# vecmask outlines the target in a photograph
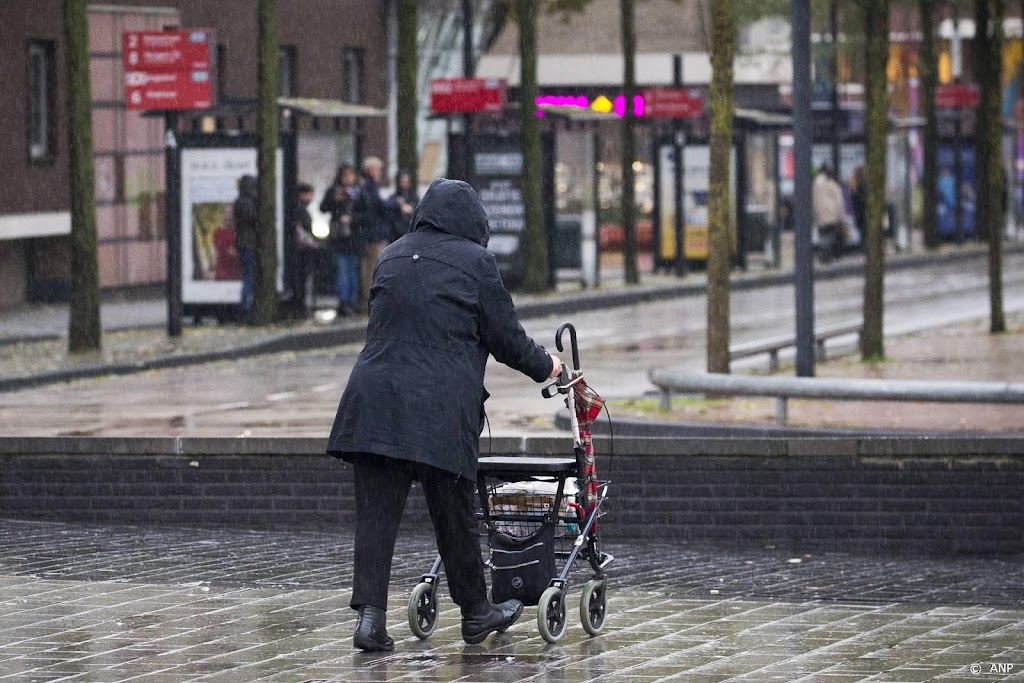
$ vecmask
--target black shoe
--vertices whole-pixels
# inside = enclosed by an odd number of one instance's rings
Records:
[[[336,309],[336,317],[341,318],[346,317],[350,315],[350,310],[348,306],[344,304],[339,304]]]
[[[524,606],[520,600],[510,599],[498,605],[493,604],[486,600],[468,609],[463,610],[463,616],[461,629],[463,638],[466,643],[475,645],[484,641],[488,635],[496,631],[508,629],[518,618],[522,613]]]
[[[378,607],[363,604],[359,609],[356,628],[353,638],[353,646],[364,651],[393,651],[394,641],[388,635],[385,628],[386,614],[384,610]]]

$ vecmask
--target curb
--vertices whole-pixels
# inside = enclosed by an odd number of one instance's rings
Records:
[[[290,351],[300,352],[362,342],[365,338],[365,327],[362,323],[322,330],[283,333],[273,338],[222,350],[164,356],[131,363],[96,364],[78,368],[0,379],[0,393],[83,379],[124,375]],[[707,291],[706,283],[631,289],[610,292],[592,291],[577,294],[557,295],[538,301],[523,302],[515,305],[520,319],[540,318],[560,314],[569,314],[700,295]],[[886,262],[886,272],[913,269],[932,265],[988,258],[987,250],[978,249],[934,254],[895,256]],[[795,276],[791,271],[733,279],[730,285],[732,292],[792,284]],[[830,280],[857,274],[863,271],[864,265],[860,261],[814,270],[815,281]],[[1024,253],[1024,245],[1004,245],[1004,255]],[[0,345],[17,342],[0,340]]]

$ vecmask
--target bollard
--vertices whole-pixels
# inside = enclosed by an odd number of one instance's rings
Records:
[[[776,419],[782,424],[786,424],[788,420],[788,398],[784,396],[776,397]]]
[[[662,411],[667,412],[671,410],[671,391],[666,389],[661,392],[661,398],[660,407]]]

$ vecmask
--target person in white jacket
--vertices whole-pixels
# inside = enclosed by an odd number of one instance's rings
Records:
[[[812,188],[812,201],[814,224],[817,229],[819,238],[819,246],[825,259],[830,260],[840,255],[843,249],[845,229],[845,205],[841,187],[835,179],[829,166],[825,164],[820,169],[814,180]]]

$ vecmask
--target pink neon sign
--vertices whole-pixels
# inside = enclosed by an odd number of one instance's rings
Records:
[[[561,106],[572,106],[582,108],[590,108],[592,103],[586,95],[541,95],[536,97],[536,105]],[[612,110],[619,118],[625,114],[625,99],[624,95],[618,95],[612,102]],[[634,95],[634,116],[643,117],[645,110],[645,101],[642,95]],[[543,116],[543,112],[537,111],[538,116]]]

